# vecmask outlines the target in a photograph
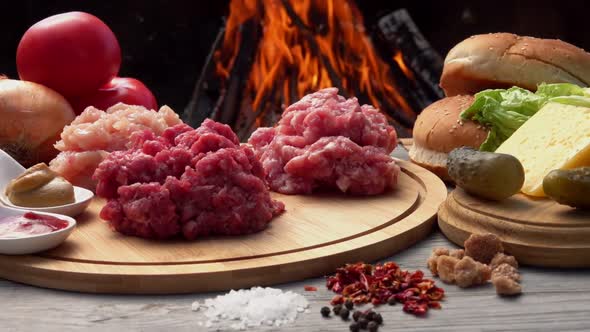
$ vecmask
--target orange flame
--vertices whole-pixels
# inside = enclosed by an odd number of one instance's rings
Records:
[[[403,55],[401,51],[397,51],[395,55],[393,57],[393,61],[395,61],[406,76],[412,80],[415,80],[413,72],[408,68],[403,59]]]
[[[229,78],[240,44],[240,26],[249,19],[256,19],[262,23],[262,34],[246,87],[248,93],[253,101],[252,109],[257,110],[267,95],[275,89],[281,93],[287,106],[297,100],[291,100],[290,85],[296,84],[295,98],[299,99],[308,93],[324,88],[338,85],[331,78],[326,62],[333,68],[333,72],[339,79],[339,83],[349,95],[364,94],[374,106],[382,110],[386,107],[397,107],[411,118],[415,117],[411,108],[400,94],[391,76],[389,67],[376,53],[365,29],[361,13],[351,0],[288,0],[289,4],[307,29],[304,29],[292,20],[282,0],[231,0],[230,13],[222,46],[216,53],[217,74],[225,79]],[[407,76],[411,78],[412,73],[401,60],[400,52],[394,58]]]

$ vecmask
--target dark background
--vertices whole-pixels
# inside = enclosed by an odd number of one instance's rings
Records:
[[[167,104],[181,114],[188,102],[198,74],[217,32],[223,21],[222,17],[227,14],[228,0],[190,1],[186,0],[124,1],[82,1],[78,0],[44,1],[25,0],[21,1],[0,1],[0,46],[0,72],[12,77],[17,77],[15,62],[16,49],[21,36],[29,26],[48,16],[66,11],[79,10],[94,14],[107,23],[118,37],[123,53],[123,62],[120,75],[139,78],[154,92],[160,104]],[[405,7],[431,44],[444,56],[453,45],[473,34],[504,31],[547,38],[559,38],[586,49],[590,49],[590,35],[587,31],[587,10],[584,1],[383,1],[357,0],[369,30],[379,17],[396,9]]]

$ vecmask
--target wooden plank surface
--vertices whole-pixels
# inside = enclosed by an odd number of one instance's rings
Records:
[[[496,296],[492,286],[463,290],[455,286],[442,284],[447,295],[441,311],[432,311],[427,318],[417,318],[403,313],[400,306],[383,306],[379,309],[383,314],[386,325],[379,331],[590,331],[590,269],[563,270],[522,267],[524,294],[518,298],[504,299]],[[0,279],[0,331],[69,331],[73,330],[102,331],[204,331],[197,323],[203,319],[203,312],[191,312],[191,303],[196,300],[201,301],[221,293],[196,294],[167,296],[129,296],[84,294],[43,289],[19,284]],[[337,319],[326,320],[321,318],[318,310],[328,303],[333,294],[325,290],[322,277],[293,283],[278,285],[279,289],[296,291],[305,295],[311,303],[311,313],[300,316],[294,324],[282,327],[280,331],[302,332],[313,331],[348,331],[347,324]],[[425,262],[434,246],[454,246],[437,230],[425,240],[402,252],[387,259],[394,260],[406,269],[425,269]],[[306,284],[318,287],[318,292],[306,292],[302,289]],[[397,157],[405,157],[405,150],[397,149]],[[278,329],[266,328],[262,331],[277,331]]]
[[[381,306],[386,325],[380,331],[590,331],[590,270],[565,270],[532,268],[522,267],[524,295],[513,299],[503,299],[496,296],[492,286],[463,290],[455,286],[443,285],[448,296],[441,311],[432,311],[427,318],[417,318],[403,313],[400,306]],[[203,331],[197,324],[203,317],[203,312],[191,312],[191,303],[195,300],[203,300],[220,293],[167,296],[124,296],[83,294],[37,288],[0,280],[0,318],[2,331],[29,331],[33,330],[56,331],[80,329],[102,331]],[[305,295],[311,303],[311,313],[301,315],[294,324],[282,327],[279,331],[347,331],[347,324],[337,319],[322,320],[318,310],[327,303],[333,294],[326,290],[322,277],[278,286],[285,290],[293,290]],[[426,240],[391,258],[407,269],[423,269],[432,247],[452,245],[437,231]],[[318,287],[318,292],[304,292],[303,285],[312,285]],[[261,331],[277,331],[277,329],[266,328]]]

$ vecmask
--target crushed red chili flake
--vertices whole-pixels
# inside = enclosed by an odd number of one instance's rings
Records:
[[[403,308],[405,312],[419,316],[426,314],[429,308],[441,309],[440,301],[444,296],[444,290],[436,286],[434,280],[424,279],[424,273],[419,270],[413,272],[401,270],[395,262],[385,262],[387,263],[374,265],[363,263],[349,264],[337,269],[335,275],[327,277],[327,288],[338,294],[331,301],[332,305],[340,304],[349,298],[354,304],[371,303],[376,306],[387,303],[392,296],[396,301],[404,304]]]
[[[317,291],[317,288],[313,286],[304,286],[304,290],[307,291],[313,291],[313,292]]]

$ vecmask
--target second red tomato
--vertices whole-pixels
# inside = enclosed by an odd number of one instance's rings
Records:
[[[158,110],[158,105],[155,97],[151,92],[143,83],[136,79],[132,78],[116,77],[107,84],[98,90],[93,94],[71,101],[78,115],[88,106],[93,106],[99,109],[104,110],[120,102],[131,105],[140,105],[149,109]]]

